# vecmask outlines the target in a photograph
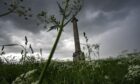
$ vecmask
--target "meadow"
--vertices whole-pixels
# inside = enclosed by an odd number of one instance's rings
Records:
[[[26,4],[22,4],[24,0],[12,0],[12,2],[3,2],[3,4],[8,12],[3,12],[5,13],[0,14],[0,18],[4,16],[6,16],[12,13],[20,17],[22,17],[26,20],[32,19],[36,19],[37,21],[37,26],[43,26],[48,32],[52,30],[57,30],[57,35],[53,45],[48,56],[48,60],[40,61],[36,60],[36,58],[32,56],[28,56],[28,51],[27,47],[28,47],[33,55],[34,51],[32,47],[28,42],[28,40],[26,36],[25,37],[25,45],[17,44],[12,44],[0,45],[2,47],[1,49],[0,56],[1,56],[6,53],[5,52],[5,47],[10,46],[16,46],[21,47],[21,56],[20,62],[13,62],[12,60],[8,60],[8,58],[4,58],[0,57],[0,84],[139,84],[140,80],[140,52],[136,52],[124,54],[119,56],[116,58],[111,58],[101,59],[95,60],[90,58],[91,54],[91,52],[93,52],[92,48],[93,48],[98,51],[96,52],[98,57],[100,55],[99,50],[100,46],[98,44],[90,45],[89,46],[88,39],[85,33],[83,33],[86,41],[86,44],[84,44],[86,49],[85,49],[88,53],[88,55],[84,54],[91,60],[83,60],[77,59],[79,60],[75,62],[69,61],[60,61],[52,60],[54,54],[65,27],[72,21],[74,21],[73,24],[75,24],[77,20],[75,18],[81,10],[84,2],[81,0],[68,0],[56,1],[56,4],[54,4],[58,7],[59,13],[55,13],[59,15],[52,14],[54,15],[50,15],[51,13],[45,10],[38,11],[38,13],[33,12],[31,8],[26,6]],[[40,49],[40,54],[42,53],[42,49]]]
[[[53,60],[50,65],[44,78],[43,83],[44,84],[139,84],[140,80],[140,53],[138,52],[136,53],[128,53],[124,55],[121,55],[116,58],[112,58],[102,59],[87,61],[83,61],[75,63],[70,61],[65,62],[63,61],[60,62],[56,61]],[[27,61],[22,64],[16,63],[5,63],[1,58],[0,65],[0,84],[37,84],[35,83],[38,79],[38,77],[45,63],[42,60],[42,62],[34,60],[25,60]]]

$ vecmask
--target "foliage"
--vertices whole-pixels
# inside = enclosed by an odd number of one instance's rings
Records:
[[[15,79],[16,80],[11,83],[14,84],[31,84],[33,81],[33,76],[34,78],[35,79],[35,76],[32,75],[36,72],[37,72],[37,69],[33,69],[35,70],[28,71],[27,73],[22,74],[18,77]],[[35,80],[34,80],[34,81],[35,81]]]
[[[130,59],[131,57],[113,58],[104,59],[88,61],[75,63],[68,61],[70,62],[62,62],[52,61],[49,68],[48,69],[47,73],[45,75],[45,79],[43,80],[43,84],[94,84],[92,83],[97,84],[139,84],[140,77],[139,72],[139,68],[136,66],[140,66],[140,62],[137,60],[140,60],[139,55],[140,57],[140,54],[133,54],[134,57],[133,58],[134,59]],[[4,81],[10,83],[14,80],[13,84],[18,81],[19,83],[17,84],[35,84],[35,82],[39,82],[37,80],[37,78],[41,72],[42,69],[44,65],[44,63],[36,63],[32,64],[28,63],[30,64],[2,64],[0,65],[1,69],[0,70],[0,84]],[[133,65],[132,62],[130,63],[131,60],[134,60],[133,61]],[[135,58],[139,58],[137,59],[135,59]],[[19,81],[18,79],[19,77]],[[129,80],[130,79],[132,80]]]
[[[128,68],[128,72],[125,77],[129,80],[131,80],[136,79],[140,77],[140,66],[138,65],[130,65]]]
[[[100,45],[98,44],[91,44],[90,45],[89,40],[85,32],[83,32],[83,35],[85,40],[85,44],[82,45],[84,45],[83,48],[85,54],[89,61],[90,59],[91,61],[91,55],[93,52],[94,57],[99,57],[100,52],[99,54]]]
[[[8,63],[6,63],[0,64],[1,69],[0,67],[0,84],[5,84],[1,82],[4,80],[7,82],[9,83],[7,84],[11,84],[14,79],[15,81],[15,78],[19,76],[21,74],[23,74],[29,71],[30,70],[35,69],[39,67],[39,63],[37,62],[33,63],[29,62],[27,62],[23,64],[14,64],[10,62]]]
[[[0,45],[1,46],[2,46],[0,55],[3,56],[1,55],[6,54],[5,49],[4,51],[5,47],[8,47],[13,46],[11,47],[16,46],[22,47],[21,48],[21,52],[22,58],[20,59],[20,63],[24,63],[25,61],[26,59],[26,61],[29,60],[36,59],[32,56],[33,57],[30,56],[29,58],[28,53],[29,53],[27,49],[30,49],[30,50],[33,55],[34,51],[30,43],[28,46],[28,40],[26,35],[25,37],[25,45],[17,44],[18,43],[14,44],[6,44]],[[8,59],[4,58],[5,61],[8,62]],[[28,47],[29,48],[27,48],[27,47]],[[14,57],[13,58],[14,60]]]

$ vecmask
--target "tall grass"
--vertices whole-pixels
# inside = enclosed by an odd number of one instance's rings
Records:
[[[83,62],[74,63],[70,61],[68,62],[62,62],[52,61],[46,73],[45,74],[43,81],[43,84],[139,84],[140,76],[139,71],[140,73],[140,53],[138,54],[132,54],[132,56],[115,58],[111,58],[105,59],[95,60]],[[33,64],[29,63],[24,65],[18,64],[1,64],[0,67],[1,67],[0,72],[0,84],[1,84],[2,80],[4,80],[11,84],[12,81],[17,82],[18,80],[18,83],[12,83],[15,84],[31,84],[34,82],[36,82],[37,78],[41,72],[42,69],[44,65],[44,61],[43,63],[35,63]],[[38,70],[33,73],[30,72],[33,70]],[[21,77],[21,74],[24,74],[24,76],[22,75]],[[31,75],[28,74],[31,73]]]

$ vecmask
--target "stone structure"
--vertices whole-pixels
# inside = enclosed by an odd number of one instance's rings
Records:
[[[76,61],[85,60],[85,57],[83,52],[81,51],[80,44],[79,36],[77,23],[78,19],[77,20],[75,16],[73,16],[73,18],[71,22],[73,23],[73,27],[74,37],[75,48],[75,52],[73,54],[73,61]]]

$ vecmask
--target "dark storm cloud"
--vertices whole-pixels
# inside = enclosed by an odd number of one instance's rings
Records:
[[[95,34],[103,32],[111,28],[107,27],[114,21],[122,20],[126,18],[127,18],[128,14],[129,16],[130,11],[140,6],[139,5],[138,3],[140,2],[139,0],[105,0],[107,1],[101,0],[85,0],[83,9],[79,15],[79,27],[82,28],[83,31],[87,31],[87,27],[89,31],[94,29],[97,32],[94,32]],[[30,7],[32,8],[32,12],[35,14],[42,10],[44,10],[48,11],[53,14],[53,13],[55,14],[57,9],[56,4],[56,0],[41,0],[43,1],[35,0],[24,0],[23,5],[27,6],[25,7]],[[24,18],[17,17],[15,14],[10,14],[12,15],[9,15],[1,18],[4,20],[10,20],[14,22],[18,28],[28,30],[28,31],[36,33],[42,29],[38,27],[37,28],[36,22],[37,24],[37,20],[34,18],[32,18],[28,20],[24,20]],[[94,18],[89,20],[86,16],[89,14],[86,13],[91,13],[90,15],[95,14],[93,13],[99,12],[97,16]],[[3,10],[4,8],[0,9]]]
[[[85,0],[84,7],[82,11],[80,13],[78,18],[79,20],[78,26],[79,25],[80,32],[86,32],[90,40],[91,39],[95,39],[95,41],[90,42],[93,43],[97,43],[101,44],[101,52],[102,56],[112,56],[120,54],[118,53],[124,50],[128,50],[133,51],[131,50],[136,49],[140,50],[140,48],[139,44],[140,40],[138,39],[140,35],[140,26],[139,22],[140,18],[140,9],[139,0]],[[100,39],[99,41],[97,40]]]
[[[9,32],[6,32],[10,30],[6,28],[5,24],[7,24],[7,22],[4,22],[0,21],[0,44],[4,43],[7,44],[9,42],[11,42],[10,37],[7,33]],[[1,20],[1,19],[0,18],[0,20]]]
[[[139,3],[140,1],[138,0],[104,0],[106,1],[102,0],[85,0],[85,6],[87,6],[87,8],[91,9],[92,11],[92,9],[96,10],[100,10],[105,12],[118,11],[126,8],[130,8],[130,9],[134,7],[135,9],[135,7],[139,7]]]
[[[129,15],[129,13],[121,12],[113,13],[109,13],[99,12],[97,16],[94,17],[96,18],[91,19],[87,19],[85,16],[85,19],[80,18],[81,22],[79,20],[79,27],[84,29],[81,30],[88,32],[92,31],[93,34],[99,34],[104,32],[108,30],[114,28],[112,27],[115,22],[123,20]]]
[[[80,35],[82,38],[82,32],[86,32],[89,38],[89,39],[94,40],[101,44],[101,51],[102,55],[113,55],[113,54],[125,49],[133,49],[135,48],[140,50],[139,45],[140,41],[137,36],[140,36],[140,23],[139,25],[140,19],[140,0],[84,0],[84,4],[83,8],[77,17],[79,21],[78,22],[78,26]],[[27,35],[33,45],[36,51],[39,48],[43,48],[44,51],[48,54],[53,44],[53,42],[56,36],[56,32],[48,32],[50,33],[43,32],[42,34],[43,28],[39,27],[36,25],[37,21],[34,16],[28,20],[23,20],[25,19],[21,17],[17,17],[14,13],[3,17],[0,17],[0,43],[12,43],[23,38],[22,40],[24,40],[24,36]],[[55,56],[59,55],[59,57],[63,56],[64,57],[72,56],[73,51],[74,53],[73,36],[72,27],[72,23],[70,23],[66,28],[64,31],[64,35],[62,36],[60,44],[59,43]],[[56,4],[56,0],[24,0],[23,4],[27,7],[31,7],[33,12],[31,13],[36,14],[41,11],[44,10],[48,11],[49,14],[52,14],[59,15],[58,8]],[[0,6],[0,11],[5,11],[4,6]],[[19,49],[18,47],[17,50]]]
[[[131,11],[135,10],[139,11],[140,6],[139,5],[138,3],[140,2],[139,0],[105,0],[107,1],[101,0],[85,0],[84,6],[82,11],[80,12],[79,17],[79,26],[82,30],[83,31],[88,32],[92,31],[92,34],[98,34],[108,31],[108,30],[113,28],[113,27],[115,23],[123,21],[130,15]],[[113,26],[111,26],[112,24]]]
[[[11,20],[17,27],[18,28],[24,30],[31,31],[29,32],[38,33],[41,29],[42,31],[43,27],[41,28],[40,29],[37,25],[38,21],[36,15],[42,11],[53,12],[55,12],[56,8],[54,7],[56,7],[54,3],[56,3],[55,0],[41,0],[43,1],[35,0],[24,0],[22,4],[24,6],[27,8],[31,8],[31,12],[29,14],[31,13],[33,16],[34,17],[28,18],[28,21],[27,19],[26,21],[24,17],[18,17],[16,14],[12,13],[9,15],[1,17],[1,20]],[[7,6],[2,5],[2,8],[1,6],[0,10],[2,10],[2,12],[6,12],[8,8]],[[2,1],[1,5],[4,1],[2,0]]]

